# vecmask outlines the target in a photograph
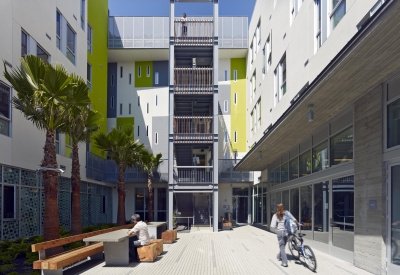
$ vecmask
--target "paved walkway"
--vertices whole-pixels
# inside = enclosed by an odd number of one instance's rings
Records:
[[[211,233],[203,231],[188,233],[178,233],[177,243],[164,245],[164,252],[155,263],[134,263],[126,267],[106,267],[104,262],[89,262],[69,270],[63,274],[107,275],[112,274],[118,275],[139,274],[151,275],[156,274],[180,274],[184,275],[193,274],[205,275],[212,274],[281,274],[290,275],[313,274],[306,267],[289,256],[289,267],[285,268],[281,267],[276,257],[278,250],[276,235],[251,226],[235,227],[233,231],[222,231],[218,233]],[[314,249],[317,260],[317,274],[371,274],[356,267],[349,263]],[[287,253],[291,254],[287,248]]]

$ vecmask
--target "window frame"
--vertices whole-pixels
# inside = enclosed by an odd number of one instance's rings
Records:
[[[87,24],[87,44],[89,53],[92,54],[92,43],[93,39],[92,38],[93,34],[91,25],[88,22]]]
[[[158,85],[159,83],[159,72],[155,72],[154,81],[155,85]]]
[[[150,67],[150,65],[147,65],[146,68],[146,77],[150,77],[151,72]]]
[[[329,14],[330,33],[332,33],[336,27],[347,13],[347,5],[346,0],[339,0],[335,7],[332,7],[332,2],[329,3],[331,12]],[[335,27],[333,27],[332,20],[335,14],[339,9],[339,8],[343,2],[345,6],[345,13],[341,19],[339,21]]]
[[[141,66],[139,66],[141,65],[137,66],[138,74],[137,73],[138,78],[141,78]]]
[[[14,210],[12,218],[7,217],[3,216],[6,214],[5,209],[5,207],[7,200],[2,199],[1,203],[2,205],[1,206],[3,211],[2,220],[5,221],[9,221],[18,220],[18,204],[17,199],[18,185],[14,184],[11,184],[3,183],[3,188],[0,188],[0,192],[1,190],[3,194],[3,197],[5,195],[4,188],[7,187],[12,188],[14,189],[13,200],[13,210]],[[9,197],[9,196],[5,196],[6,197],[10,198]]]
[[[234,76],[234,82],[238,81],[237,80],[237,70],[233,70]]]
[[[224,100],[224,113],[227,113],[229,111],[228,106],[228,100]]]
[[[23,46],[22,35],[25,35],[26,39],[26,43],[25,48],[26,46],[26,51],[25,55],[29,55],[29,36],[27,32],[23,29],[21,27],[21,57],[25,56],[24,55],[22,52]]]
[[[80,14],[81,26],[82,30],[85,31],[85,27],[86,11],[86,2],[85,0],[81,0],[81,8],[80,6],[81,10]]]
[[[61,50],[62,32],[62,13],[58,10],[56,10],[56,47],[60,50]],[[59,17],[59,22],[58,22],[57,21]],[[57,22],[58,24],[58,26],[57,27]],[[57,43],[58,41],[58,45]]]
[[[67,38],[66,51],[66,55],[69,61],[70,60],[75,66],[76,62],[76,33],[70,24],[67,23]],[[68,28],[73,34],[74,42],[73,40],[74,45],[74,49],[72,52],[72,50],[68,45]],[[72,60],[68,58],[68,52],[72,54],[73,56],[73,62]]]
[[[8,103],[4,104],[3,106],[7,106],[8,112],[8,117],[5,116],[0,112],[0,120],[4,120],[7,124],[8,123],[7,131],[7,135],[3,134],[0,131],[0,134],[10,137],[11,137],[11,133],[12,113],[11,98],[12,94],[12,87],[1,81],[0,82],[0,87],[1,89],[0,96],[3,91],[4,90],[8,92],[8,96],[6,96],[8,99]],[[0,104],[0,110],[1,112],[1,108],[2,108]]]
[[[92,66],[88,61],[87,64],[87,85],[89,89],[89,91],[92,91]]]

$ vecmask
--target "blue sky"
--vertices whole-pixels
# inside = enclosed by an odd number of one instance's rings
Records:
[[[169,0],[109,0],[109,8],[111,16],[169,16]],[[250,21],[254,6],[256,0],[219,0],[219,16],[248,16]],[[212,4],[208,3],[176,3],[175,8],[175,15],[180,16],[185,12],[189,16],[193,16],[212,15]]]

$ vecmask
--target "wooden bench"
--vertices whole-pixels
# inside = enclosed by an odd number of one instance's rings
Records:
[[[151,262],[155,261],[158,255],[157,250],[157,243],[151,243],[148,245],[137,247],[137,252],[139,261],[144,262]]]
[[[153,243],[157,244],[156,251],[157,249],[157,255],[161,255],[163,252],[163,240],[161,239],[151,239],[150,241],[151,245]]]
[[[162,233],[162,239],[164,243],[168,244],[172,244],[177,238],[177,231],[175,230],[167,230],[163,232]]]
[[[221,216],[222,228],[222,230],[231,230],[232,228],[232,223],[224,218],[224,217]]]
[[[93,259],[102,259],[104,247],[102,242],[89,245],[87,242],[85,247],[82,247],[72,250],[47,258],[45,253],[46,249],[58,247],[71,243],[80,241],[86,238],[97,235],[110,232],[121,229],[132,228],[133,224],[129,224],[105,229],[59,239],[33,244],[31,247],[32,252],[39,252],[39,259],[33,263],[33,269],[41,269],[43,275],[56,275],[63,274],[63,268],[70,265],[90,257]]]

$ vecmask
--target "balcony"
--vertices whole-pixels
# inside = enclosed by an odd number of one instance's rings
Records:
[[[213,120],[212,116],[174,116],[174,143],[213,143]]]
[[[175,183],[182,184],[211,184],[213,181],[213,167],[211,166],[177,166],[175,167],[174,168],[174,179]]]
[[[203,17],[199,18],[193,17],[187,17],[185,21],[181,21],[181,18],[175,18],[174,23],[174,44],[180,46],[213,46],[214,32],[214,26],[212,17]]]
[[[174,90],[176,94],[213,94],[213,67],[201,67],[197,68],[187,67],[175,67],[174,70]]]

